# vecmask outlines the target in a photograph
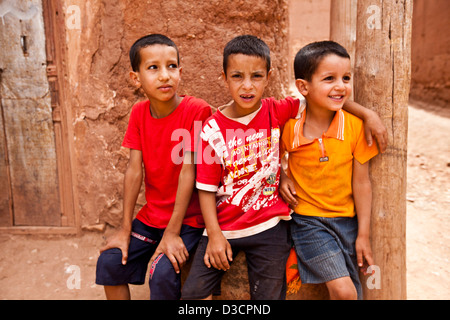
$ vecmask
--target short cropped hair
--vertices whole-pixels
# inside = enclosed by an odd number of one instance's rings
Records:
[[[299,50],[295,57],[294,63],[294,67],[295,79],[302,79],[307,81],[311,81],[312,77],[323,58],[330,54],[334,54],[340,57],[350,59],[350,56],[345,48],[339,44],[333,41],[321,41],[319,42],[314,42],[307,45]]]
[[[144,36],[137,40],[135,42],[131,47],[129,53],[130,61],[132,69],[135,72],[139,70],[140,62],[141,64],[140,50],[148,46],[160,44],[161,45],[165,45],[176,48],[177,54],[177,61],[179,65],[179,51],[175,43],[171,39],[164,35],[158,34],[150,34],[145,36]]]
[[[266,61],[266,68],[268,73],[271,67],[270,50],[266,43],[262,40],[252,35],[242,35],[234,38],[228,42],[224,49],[223,56],[223,70],[226,76],[228,63],[228,59],[230,55],[237,54],[242,54],[250,56],[254,56],[262,58]]]

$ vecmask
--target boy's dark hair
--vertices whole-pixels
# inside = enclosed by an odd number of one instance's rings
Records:
[[[334,54],[340,57],[350,59],[350,56],[344,47],[337,43],[333,41],[322,41],[318,42],[314,42],[307,45],[299,50],[295,57],[294,63],[294,67],[295,79],[302,79],[310,82],[313,75],[322,59],[328,55]]]
[[[171,39],[166,36],[159,34],[150,34],[145,36],[144,36],[137,40],[131,47],[129,53],[130,60],[133,71],[138,71],[141,62],[140,51],[141,49],[151,45],[155,45],[158,44],[170,46],[175,48],[177,52],[177,61],[179,65],[179,52],[177,47],[175,43]]]
[[[235,54],[241,54],[263,58],[266,62],[266,68],[268,73],[271,67],[270,50],[266,43],[262,40],[252,35],[242,35],[234,38],[228,42],[224,49],[223,56],[223,70],[226,76],[229,55]]]

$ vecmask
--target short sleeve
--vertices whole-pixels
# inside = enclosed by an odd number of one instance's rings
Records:
[[[378,150],[375,142],[369,147],[367,143],[364,131],[363,122],[359,119],[358,123],[357,130],[356,129],[357,135],[356,144],[353,151],[353,156],[359,163],[363,164],[378,154]]]
[[[204,123],[211,115],[211,107],[207,103],[202,100],[197,99],[197,101],[203,101],[202,105],[196,113],[190,129],[190,133],[191,141],[190,145],[186,147],[186,151],[193,152],[197,152],[199,145],[199,138],[202,127]]]
[[[201,139],[200,143],[201,147],[201,152],[197,152],[197,162],[196,185],[197,189],[206,191],[215,192],[218,190],[221,180],[223,172],[223,168],[221,164],[220,160],[214,150],[208,142],[202,139]]]
[[[141,111],[144,101],[133,106],[129,120],[128,126],[126,131],[122,145],[124,147],[132,149],[141,150],[142,152],[141,138],[141,134],[140,130],[141,126],[140,123],[142,120],[142,116]]]
[[[298,99],[290,97],[286,97],[286,98],[278,101],[274,101],[274,110],[279,123],[282,128],[289,119],[298,119],[300,116],[306,105],[306,100],[302,97]]]
[[[290,147],[292,139],[291,138],[291,134],[292,130],[291,129],[293,122],[294,121],[288,121],[285,125],[282,136],[280,146],[280,156],[283,156],[285,152],[289,152]]]

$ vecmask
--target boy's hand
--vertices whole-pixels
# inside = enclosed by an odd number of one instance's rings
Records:
[[[373,142],[373,136],[376,138],[380,152],[384,153],[386,150],[388,142],[388,136],[387,131],[383,123],[379,117],[376,112],[370,111],[369,116],[364,119],[364,126],[366,139],[369,146],[371,146]]]
[[[169,232],[164,232],[163,236],[159,244],[150,260],[150,265],[152,265],[154,260],[162,253],[165,254],[172,264],[177,274],[180,272],[180,268],[185,264],[189,256],[189,254],[181,237],[177,234]]]
[[[227,240],[221,232],[217,235],[208,235],[208,241],[207,248],[205,253],[204,260],[205,265],[209,268],[212,266],[217,269],[227,271],[230,267],[229,261],[232,261],[232,251],[231,246]]]
[[[280,182],[279,193],[283,199],[292,209],[296,207],[298,205],[298,201],[295,197],[296,193],[295,186],[292,180],[285,174],[283,168],[281,171]]]
[[[361,270],[366,276],[366,271],[368,267],[374,264],[373,258],[372,255],[372,251],[369,238],[367,237],[358,236],[355,245],[357,257],[357,263]]]
[[[101,252],[105,251],[112,248],[118,248],[121,250],[122,254],[122,263],[124,266],[127,262],[128,254],[128,250],[130,239],[130,231],[121,228],[117,230],[118,231],[106,240],[107,241],[106,245],[101,248],[100,251]]]

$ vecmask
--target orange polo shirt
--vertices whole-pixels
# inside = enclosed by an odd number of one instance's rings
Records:
[[[353,217],[355,213],[352,192],[352,174],[354,158],[363,164],[379,153],[375,144],[369,147],[366,142],[362,120],[343,110],[338,110],[328,129],[320,139],[309,140],[303,136],[303,128],[305,120],[306,110],[302,114],[300,119],[289,119],[284,128],[282,138],[282,154],[289,151],[288,166],[288,175],[294,182],[299,203],[294,211],[299,214],[311,216],[332,217]]]

